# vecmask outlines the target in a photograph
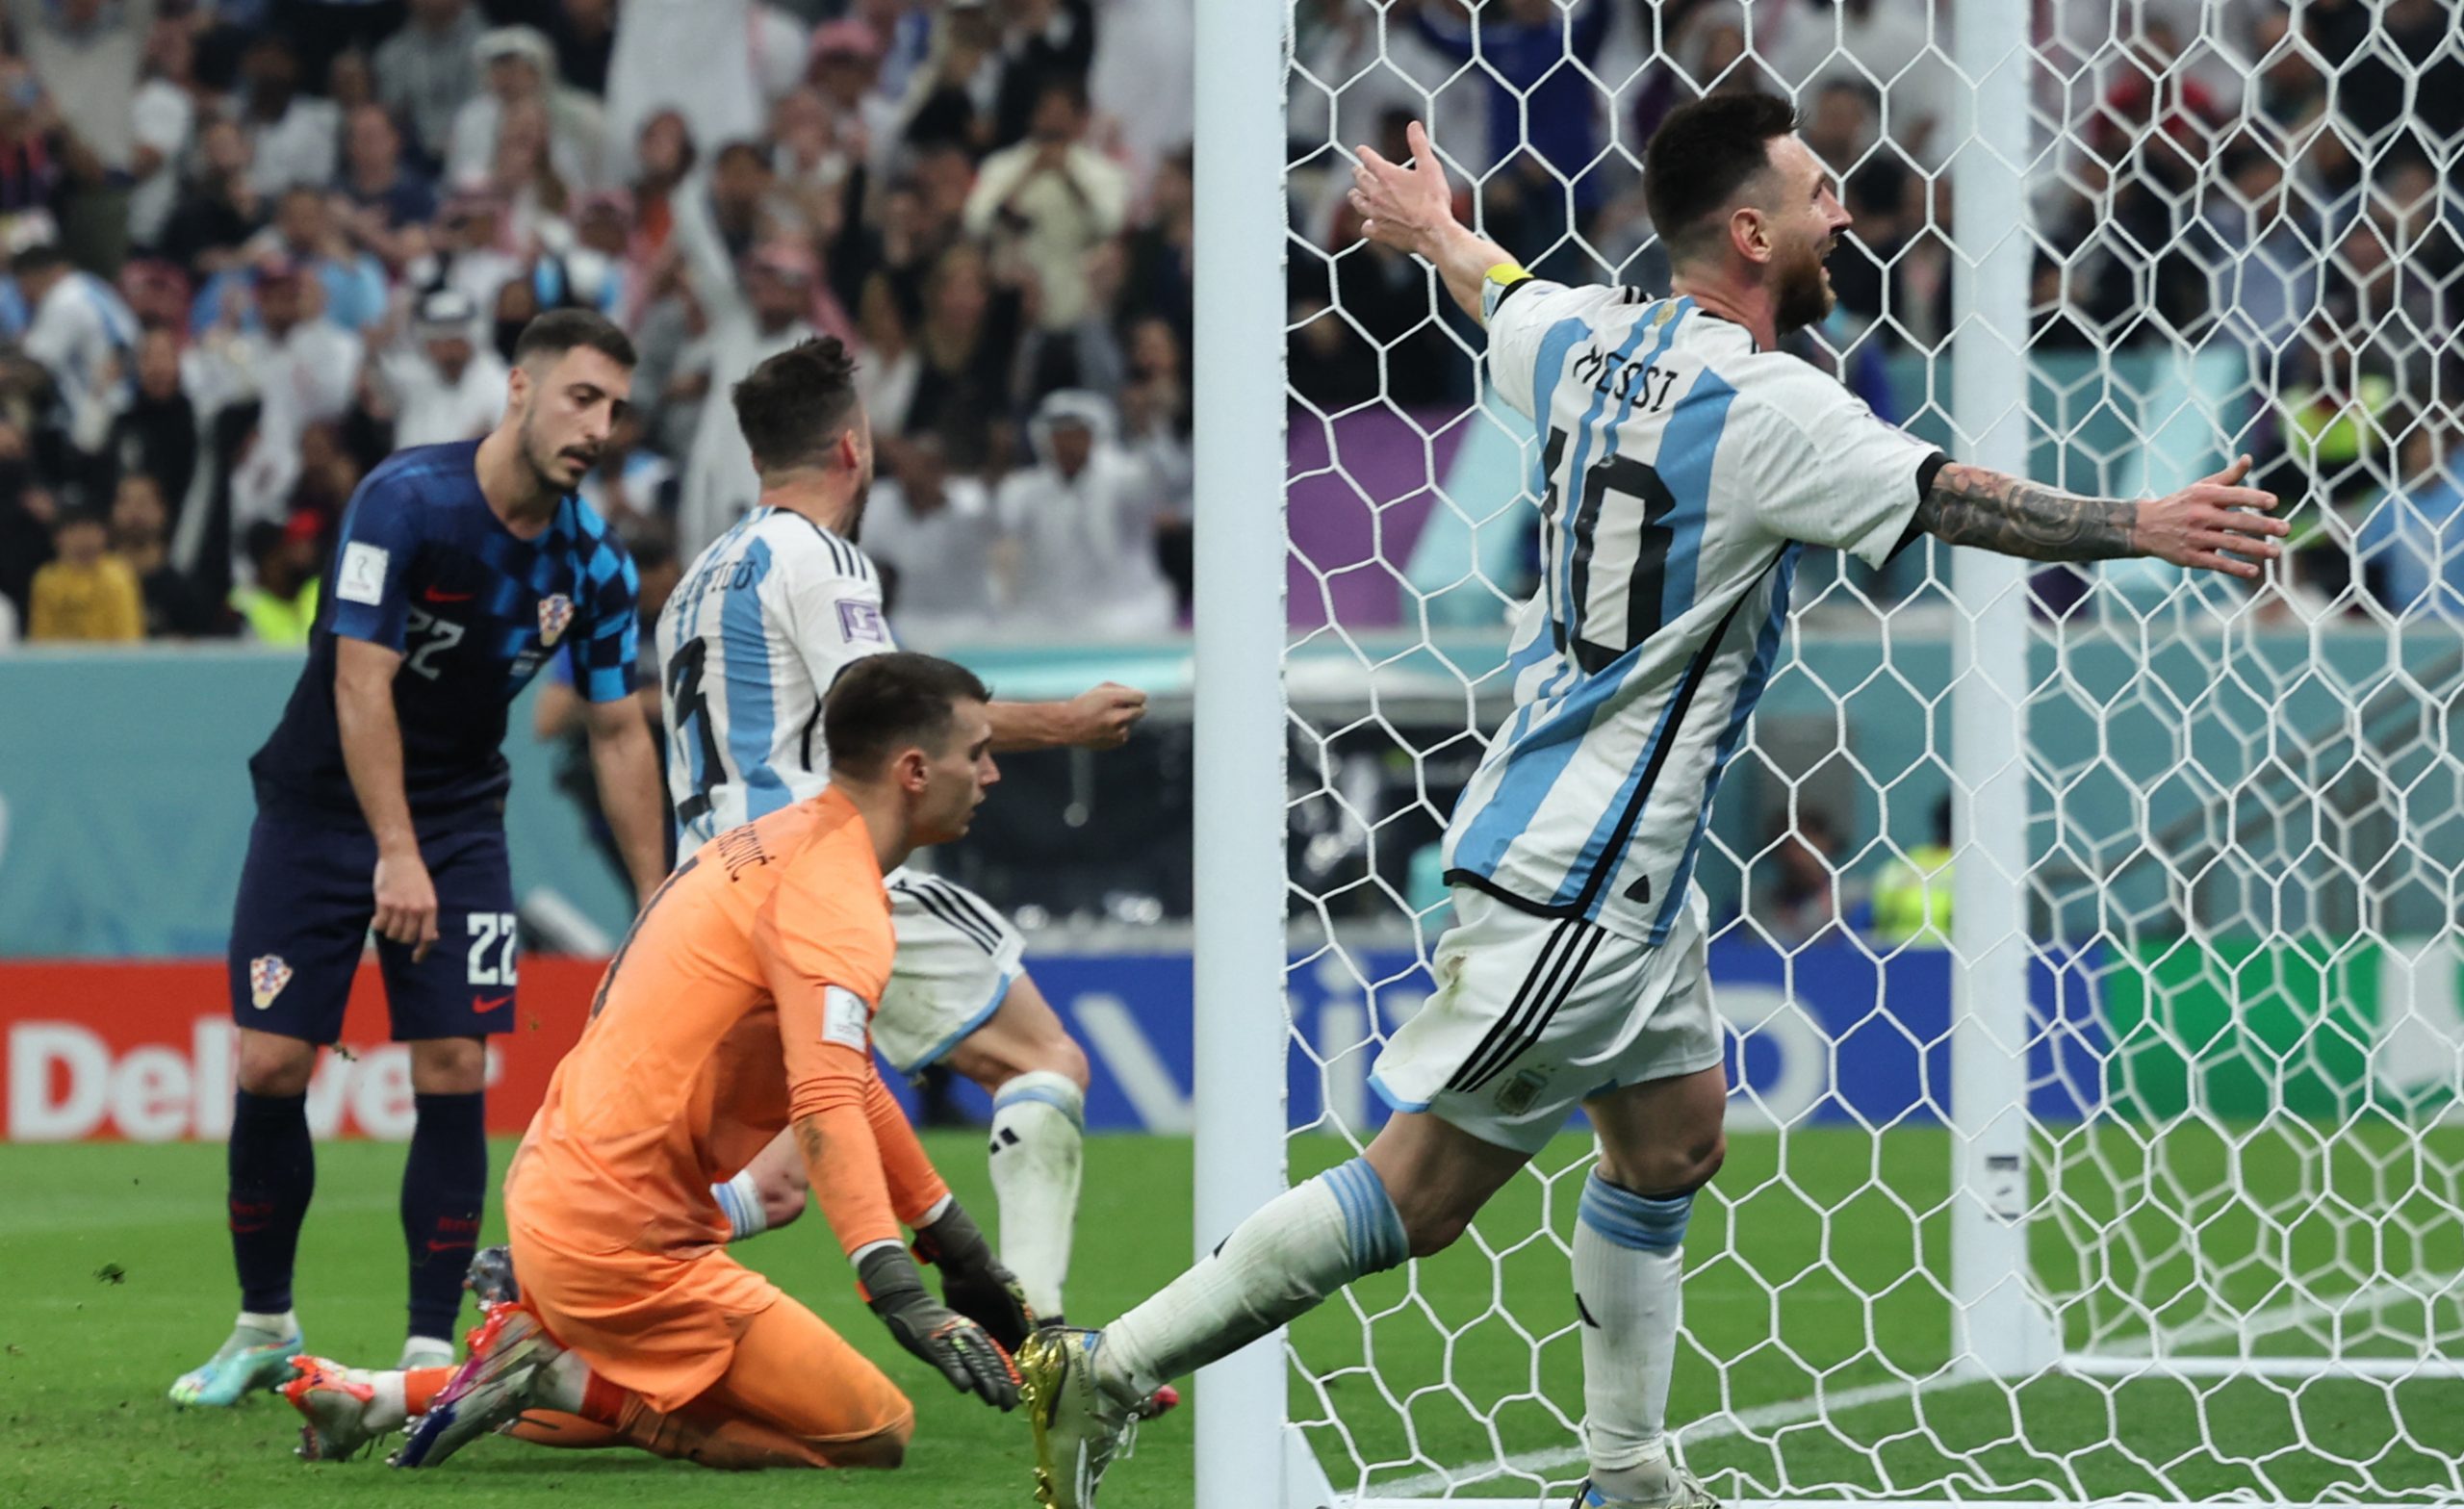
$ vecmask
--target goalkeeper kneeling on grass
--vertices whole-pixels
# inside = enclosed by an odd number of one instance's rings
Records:
[[[960,837],[995,773],[984,685],[962,667],[924,655],[890,652],[851,665],[823,707],[833,781],[825,793],[722,834],[683,860],[647,905],[603,978],[583,1036],[561,1063],[505,1178],[505,1209],[519,1295],[497,1293],[462,1366],[372,1373],[303,1357],[284,1394],[307,1418],[302,1456],[345,1458],[410,1421],[394,1465],[430,1468],[485,1431],[565,1447],[625,1445],[714,1467],[894,1467],[902,1460],[914,1414],[899,1388],[820,1318],[726,1253],[729,1228],[710,1189],[791,1127],[821,1207],[872,1308],[900,1343],[962,1392],[1005,1411],[1018,1400],[1010,1354],[1035,1324],[1018,1285],[947,1190],[871,1064],[869,1030],[894,950],[884,875],[918,847]],[[933,1298],[900,1236],[902,1223],[942,1273],[942,1300]]]

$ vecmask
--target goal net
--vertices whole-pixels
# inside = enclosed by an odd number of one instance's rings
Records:
[[[2246,451],[2284,502],[2297,547],[2257,590],[2146,564],[2041,570],[1921,540],[1881,571],[1808,553],[1773,678],[1720,793],[1697,871],[1715,923],[1710,973],[1730,1036],[1730,1155],[1695,1211],[1671,1420],[1689,1465],[1730,1499],[2418,1501],[2464,1495],[2464,956],[2456,942],[2464,805],[2456,724],[2464,679],[2464,44],[2447,3],[2280,6],[2220,0],[1296,0],[1285,43],[1285,633],[1287,1140],[1230,1150],[1200,1076],[1200,1153],[1304,1177],[1363,1146],[1385,1113],[1365,1081],[1380,1041],[1419,1005],[1449,908],[1434,851],[1454,797],[1510,702],[1506,618],[1533,589],[1539,513],[1533,432],[1485,383],[1479,337],[1419,264],[1361,242],[1343,194],[1358,142],[1402,159],[1401,122],[1424,118],[1482,229],[1546,276],[1664,289],[1667,272],[1638,193],[1641,142],[1666,111],[1711,89],[1788,94],[1857,222],[1832,266],[1840,307],[1799,345],[1887,417],[1965,458],[2104,497],[2166,493]],[[1290,1331],[1283,1387],[1220,1406],[1280,1411],[1296,1457],[1287,1502],[1561,1501],[1579,1478],[1580,1366],[1568,1247],[1591,1139],[1575,1122],[1447,1253],[1360,1284]],[[1197,908],[1256,906],[1202,851]]]

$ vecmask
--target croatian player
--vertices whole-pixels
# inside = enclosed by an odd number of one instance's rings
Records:
[[[606,969],[582,1037],[561,1064],[505,1177],[505,1213],[521,1298],[495,1305],[460,1368],[361,1373],[305,1357],[285,1394],[308,1417],[301,1455],[346,1457],[415,1414],[418,1419],[395,1465],[431,1468],[484,1432],[510,1425],[523,1440],[568,1446],[629,1445],[713,1468],[897,1466],[912,1427],[912,1407],[891,1381],[819,1317],[730,1256],[712,1183],[788,1128],[824,1213],[872,1308],[901,1345],[988,1404],[1014,1406],[1016,1375],[999,1342],[1016,1345],[1032,1322],[1022,1293],[942,1183],[871,1062],[869,1027],[891,969],[893,935],[884,877],[917,846],[960,837],[995,779],[984,685],[962,667],[901,652],[862,659],[832,687],[820,719],[834,759],[827,790],[702,844],[657,890]],[[946,1305],[929,1297],[902,1224],[940,1267]]]
[[[303,1341],[292,1303],[295,1250],[315,1183],[305,1094],[321,1047],[335,1041],[372,922],[395,1038],[409,1043],[416,1117],[399,1204],[409,1258],[408,1366],[447,1360],[485,1199],[484,1039],[516,1022],[517,926],[503,828],[506,706],[552,653],[566,653],[590,706],[588,729],[603,808],[641,895],[659,883],[665,857],[656,754],[631,683],[637,634],[634,569],[601,519],[575,496],[625,403],[635,354],[624,333],[595,314],[565,310],[535,319],[519,337],[503,421],[483,440],[403,450],[368,475],[345,514],[307,663],[275,731],[250,762],[259,806],[238,895],[229,957],[233,1017],[239,1026],[238,1087],[229,1143],[228,1222],[243,1297],[236,1328],[213,1357],[171,1386],[177,1403],[224,1405],[283,1380]]]
[[[726,830],[814,795],[827,785],[829,754],[818,721],[823,693],[851,663],[894,649],[876,568],[854,544],[874,465],[869,423],[855,392],[853,360],[838,340],[821,337],[768,358],[733,386],[732,399],[762,485],[757,505],[692,562],[657,622],[671,786],[683,852]],[[875,1034],[886,1060],[906,1075],[942,1060],[991,1093],[990,1160],[1003,1258],[1018,1276],[1039,1317],[1059,1320],[1080,1184],[1086,1059],[1021,966],[1022,940],[998,910],[962,886],[923,873],[898,870],[887,878],[899,948]],[[1108,682],[1068,703],[989,704],[995,750],[1118,746],[1144,710],[1144,694]],[[803,1162],[783,1139],[717,1191],[739,1238],[792,1218],[804,1209]]]
[[[2277,552],[2272,496],[2237,486],[2247,461],[2162,500],[2085,499],[1957,462],[1878,419],[1835,381],[1776,347],[1782,336],[1820,320],[1833,302],[1823,261],[1850,221],[1784,101],[1723,93],[1673,112],[1647,147],[1643,187],[1673,266],[1671,295],[1539,281],[1453,218],[1450,187],[1419,124],[1409,127],[1410,167],[1361,148],[1352,197],[1369,237],[1433,262],[1454,300],[1487,325],[1492,378],[1504,401],[1534,420],[1545,588],[1520,618],[1509,661],[1517,702],[1453,811],[1445,850],[1455,918],[1431,959],[1439,990],[1385,1045],[1371,1083],[1395,1111],[1364,1156],[1287,1191],[1251,1215],[1206,1260],[1103,1331],[1041,1332],[1022,1354],[1045,1504],[1087,1505],[1140,1394],[1273,1331],[1355,1278],[1445,1248],[1579,1104],[1599,1138],[1600,1159],[1582,1191],[1572,1260],[1585,1377],[1586,1505],[1707,1505],[1709,1496],[1671,1458],[1664,1418],[1680,1318],[1681,1246],[1694,1195],[1721,1165],[1726,1085],[1706,971],[1706,908],[1690,880],[1715,788],[1778,656],[1797,555],[1810,544],[1879,564],[1920,533],[2033,559],[2073,561],[2142,555],[2253,578]]]

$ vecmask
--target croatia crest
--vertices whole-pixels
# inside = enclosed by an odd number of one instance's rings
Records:
[[[292,968],[277,955],[260,956],[251,960],[249,972],[251,998],[256,1010],[267,1010],[294,977]]]
[[[539,625],[543,645],[552,648],[557,643],[572,620],[574,609],[573,601],[565,595],[557,594],[542,599],[538,603]]]

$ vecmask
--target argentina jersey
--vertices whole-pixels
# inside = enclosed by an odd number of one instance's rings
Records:
[[[474,467],[477,441],[404,450],[380,465],[357,488],[341,524],[305,667],[277,728],[250,762],[261,804],[352,822],[361,816],[344,759],[334,699],[338,635],[378,644],[403,656],[392,684],[404,758],[404,787],[415,821],[428,828],[462,818],[495,820],[510,778],[501,751],[508,705],[551,654],[569,654],[576,686],[593,703],[630,697],[638,635],[636,576],[629,558],[598,514],[575,497],[562,499],[547,529],[526,540],[509,529],[485,500]]]
[[[662,713],[669,748],[668,774],[682,853],[722,831],[819,793],[828,784],[828,759],[820,730],[821,699],[839,671],[856,659],[896,648],[885,621],[879,575],[857,547],[794,511],[762,506],[740,519],[694,559],[659,617],[656,647],[664,677]]]
[[[1664,941],[1681,915],[1720,773],[1738,746],[1780,651],[1796,552],[1805,544],[1844,550],[1877,566],[1901,543],[1940,452],[1882,421],[1836,381],[1792,355],[1761,350],[1748,330],[1683,298],[1651,299],[1631,288],[1562,286],[1534,278],[1513,286],[1489,319],[1491,377],[1503,401],[1533,420],[1531,491],[1540,500],[1542,583],[1516,622],[1508,661],[1515,704],[1459,800],[1445,840],[1446,877],[1533,914],[1579,917],[1654,945]]]

